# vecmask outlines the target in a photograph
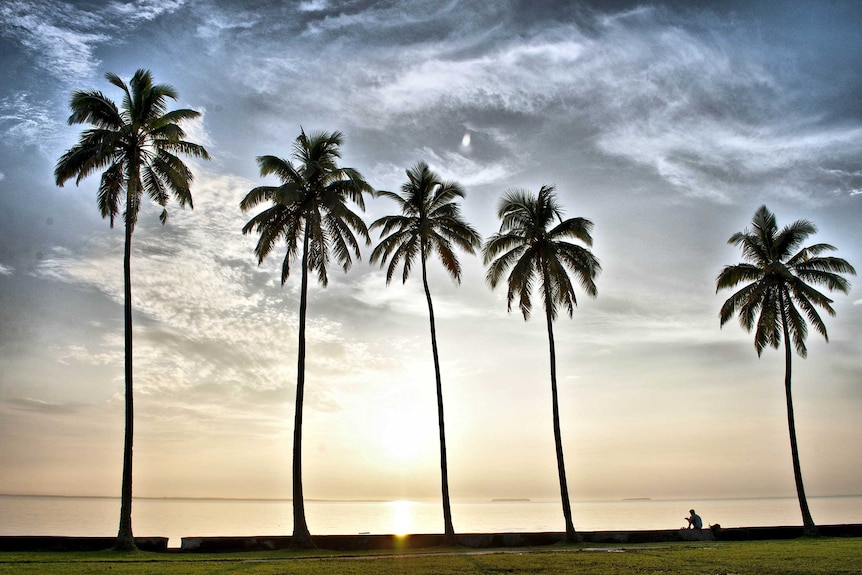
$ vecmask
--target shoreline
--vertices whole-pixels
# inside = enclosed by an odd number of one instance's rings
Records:
[[[683,529],[624,531],[578,531],[579,543],[596,544],[629,544],[704,541],[717,542],[797,539],[803,537],[803,526],[747,527],[723,528],[716,526],[710,529]],[[139,550],[162,553],[227,553],[282,550],[291,548],[292,536],[256,536],[246,537],[214,536],[210,537],[182,537],[180,548],[168,548],[168,537],[135,537]],[[444,534],[411,534],[407,535],[313,535],[312,539],[319,549],[337,551],[366,551],[433,548],[446,546]],[[107,550],[113,547],[116,537],[10,536],[0,536],[0,552],[78,552]],[[534,532],[530,533],[470,533],[456,534],[457,545],[469,548],[541,547],[563,543],[566,535],[562,532]],[[836,538],[862,537],[862,524],[819,525],[820,536]]]

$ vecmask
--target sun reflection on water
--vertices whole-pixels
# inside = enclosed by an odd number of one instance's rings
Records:
[[[397,536],[402,537],[410,534],[411,528],[411,509],[415,503],[409,501],[400,500],[389,502],[392,512],[392,521],[393,529],[392,533]]]

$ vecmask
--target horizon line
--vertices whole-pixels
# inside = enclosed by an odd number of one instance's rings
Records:
[[[785,495],[757,496],[686,497],[656,497],[634,497],[587,499],[571,499],[571,501],[581,503],[604,502],[624,502],[629,503],[650,502],[744,500],[796,498],[795,493]],[[272,497],[210,496],[133,496],[133,499],[156,501],[234,501],[257,502],[292,502],[293,498]],[[383,499],[377,498],[304,498],[305,502],[342,503],[390,503],[402,501],[421,502],[429,497]],[[121,500],[120,495],[44,494],[33,493],[0,493],[0,497],[56,498],[61,499],[94,499]],[[495,497],[485,499],[481,502],[491,503],[522,502],[532,503],[555,502],[557,500],[546,498],[527,498]],[[812,498],[862,497],[862,493],[846,494],[816,495],[808,495]]]

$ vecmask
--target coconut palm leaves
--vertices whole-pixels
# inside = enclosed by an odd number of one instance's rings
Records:
[[[532,308],[532,298],[534,287],[538,289],[544,305],[549,341],[553,423],[562,503],[568,541],[575,541],[577,537],[573,524],[565,471],[560,428],[556,373],[556,360],[553,323],[561,306],[571,317],[577,302],[573,284],[569,274],[573,274],[584,291],[594,298],[598,292],[594,281],[601,269],[598,259],[586,248],[568,241],[572,239],[580,241],[588,246],[592,245],[592,222],[583,218],[562,219],[562,209],[557,200],[552,186],[543,186],[535,196],[524,190],[511,190],[503,196],[498,211],[501,222],[500,231],[489,238],[483,249],[484,262],[489,267],[485,278],[493,289],[505,278],[507,285],[507,301],[510,312],[515,299],[525,319],[529,318]]]
[[[445,537],[451,544],[456,540],[451,515],[448,481],[442,388],[433,306],[426,271],[427,259],[436,254],[451,277],[460,284],[461,267],[455,251],[457,247],[472,255],[481,244],[480,235],[462,218],[457,201],[465,196],[459,184],[441,180],[423,161],[407,171],[408,181],[402,185],[401,194],[383,191],[377,193],[396,202],[401,212],[397,215],[384,216],[373,223],[371,228],[381,228],[381,241],[371,253],[371,263],[380,262],[381,268],[388,261],[386,280],[388,285],[400,265],[402,269],[402,282],[406,282],[416,260],[421,263],[422,279],[429,313],[432,349],[436,380],[441,461],[441,474]]]
[[[333,260],[346,272],[351,266],[354,258],[361,258],[356,234],[370,244],[367,227],[359,215],[350,209],[347,202],[351,201],[364,211],[363,194],[375,192],[356,170],[337,166],[343,137],[340,132],[307,134],[302,129],[293,146],[293,161],[272,156],[257,157],[261,176],[274,175],[281,181],[281,185],[256,187],[247,193],[239,205],[245,212],[263,203],[270,205],[253,217],[242,229],[244,234],[259,233],[255,254],[260,264],[282,241],[286,247],[281,274],[282,285],[289,279],[291,263],[301,257],[301,274],[297,372],[293,453],[293,497],[294,519],[293,545],[299,547],[313,547],[305,516],[302,483],[302,415],[305,375],[305,335],[307,300],[308,272],[316,272],[319,283],[324,286],[328,284],[327,267]]]
[[[94,90],[73,92],[70,103],[71,111],[68,124],[88,124],[92,127],[82,132],[79,142],[61,156],[55,168],[55,177],[58,187],[74,177],[76,185],[91,174],[102,171],[98,194],[98,207],[102,216],[109,218],[111,228],[124,203],[125,244],[124,267],[125,373],[125,433],[120,522],[116,547],[123,549],[135,547],[131,523],[133,420],[131,279],[130,269],[131,240],[144,193],[163,208],[160,217],[163,225],[167,218],[167,204],[172,196],[183,206],[193,207],[190,185],[194,175],[176,154],[208,159],[208,154],[204,147],[184,140],[185,136],[181,122],[199,117],[199,112],[187,109],[167,111],[168,100],[177,100],[177,90],[165,84],[154,84],[150,71],[137,70],[128,85],[115,74],[107,73],[105,78],[124,93],[120,108],[101,92]]]
[[[823,286],[830,291],[849,292],[850,284],[841,274],[856,274],[855,270],[846,260],[821,255],[837,249],[827,243],[801,247],[804,241],[817,230],[814,224],[806,220],[799,220],[779,230],[775,216],[763,205],[756,212],[752,221],[752,229],[733,234],[727,243],[740,247],[745,261],[731,266],[725,266],[718,276],[716,291],[745,284],[725,301],[720,311],[720,322],[722,326],[737,314],[741,326],[748,331],[755,330],[754,342],[758,357],[768,345],[777,349],[783,340],[785,348],[785,394],[795,482],[806,535],[815,535],[818,531],[808,508],[800,467],[791,392],[791,341],[797,353],[804,358],[808,355],[805,343],[809,323],[828,341],[826,327],[816,308],[821,308],[831,316],[835,315],[831,299],[812,286]]]
[[[124,92],[121,108],[99,91],[74,91],[70,103],[72,111],[68,124],[90,124],[92,128],[84,131],[79,142],[61,157],[55,168],[55,176],[58,186],[75,177],[76,185],[93,173],[102,171],[98,196],[98,206],[103,217],[108,217],[112,227],[124,201],[126,205],[124,219],[128,228],[134,229],[144,192],[163,209],[161,216],[163,224],[167,217],[166,205],[172,195],[182,206],[193,207],[190,186],[193,179],[192,173],[176,154],[182,154],[208,159],[208,154],[202,146],[185,141],[185,134],[179,123],[199,117],[200,113],[186,109],[167,111],[167,100],[179,97],[176,90],[169,85],[154,84],[149,70],[137,70],[128,86],[116,74],[106,73],[106,79]]]

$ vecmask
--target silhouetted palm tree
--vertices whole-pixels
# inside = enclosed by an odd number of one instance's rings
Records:
[[[433,306],[427,279],[426,263],[428,258],[436,254],[451,277],[460,284],[461,267],[454,250],[456,246],[471,254],[481,246],[481,238],[474,228],[462,218],[457,200],[464,197],[464,192],[458,182],[442,181],[423,161],[407,171],[408,181],[402,185],[401,195],[391,192],[379,191],[379,195],[394,200],[398,205],[402,214],[381,217],[371,225],[371,229],[381,228],[381,241],[371,253],[371,262],[380,261],[381,268],[389,260],[386,279],[388,285],[398,266],[402,265],[402,282],[406,282],[417,256],[421,264],[422,278],[429,313],[432,349],[436,382],[439,430],[444,531],[447,542],[455,544],[455,532],[452,524],[448,480],[442,387]]]
[[[184,154],[208,160],[208,154],[204,147],[186,141],[180,122],[199,117],[199,112],[187,109],[167,111],[167,99],[177,100],[176,89],[164,84],[154,84],[150,71],[141,69],[134,74],[128,86],[116,74],[108,73],[105,78],[124,92],[121,109],[100,91],[74,91],[70,101],[71,113],[68,124],[88,124],[92,127],[84,131],[78,143],[62,155],[55,168],[55,177],[58,187],[74,177],[77,184],[86,177],[103,169],[98,194],[98,206],[103,217],[109,217],[111,228],[123,202],[126,206],[123,215],[125,227],[124,284],[125,348],[125,432],[120,521],[116,546],[119,550],[135,548],[131,525],[133,421],[131,273],[130,268],[132,236],[144,192],[163,209],[159,218],[164,225],[168,214],[166,205],[172,195],[183,206],[193,207],[190,185],[193,179],[192,173],[176,154]]]
[[[577,302],[569,272],[573,273],[586,293],[593,298],[598,294],[594,280],[601,269],[599,261],[590,250],[566,240],[578,239],[588,246],[592,245],[592,222],[583,218],[562,219],[562,210],[556,198],[553,186],[543,186],[536,197],[525,190],[510,190],[502,198],[498,212],[501,223],[500,231],[489,238],[485,244],[483,254],[485,264],[490,264],[486,278],[492,288],[502,281],[507,271],[507,296],[509,312],[517,294],[520,309],[526,321],[530,315],[533,286],[538,285],[545,310],[549,342],[553,424],[560,486],[567,541],[576,542],[577,536],[573,525],[564,464],[559,417],[553,325],[559,306],[563,306],[571,318]]]
[[[297,547],[314,547],[305,517],[302,481],[302,459],[301,450],[303,401],[305,377],[305,337],[308,272],[316,272],[320,284],[325,287],[328,283],[327,268],[332,256],[345,272],[352,266],[352,257],[360,258],[359,246],[354,231],[371,244],[367,228],[361,217],[349,208],[347,202],[352,201],[364,210],[363,193],[375,193],[357,170],[337,166],[343,137],[340,132],[306,134],[303,129],[293,145],[293,162],[269,155],[257,157],[261,176],[276,175],[281,181],[281,185],[255,187],[241,200],[240,207],[245,212],[266,201],[272,205],[254,217],[242,228],[243,234],[256,233],[261,234],[254,251],[260,264],[282,240],[286,245],[281,276],[282,285],[288,279],[291,262],[301,256],[301,273],[296,394],[293,448],[293,492],[294,528],[292,544]],[[299,255],[300,241],[303,249]]]
[[[733,234],[727,243],[741,247],[744,262],[723,268],[716,280],[718,290],[746,284],[723,303],[719,320],[722,326],[737,313],[742,327],[749,332],[756,325],[754,344],[759,357],[767,345],[777,349],[783,338],[785,351],[785,393],[794,477],[806,535],[817,535],[817,528],[811,516],[806,499],[799,460],[791,392],[791,339],[798,354],[804,358],[807,354],[805,343],[808,321],[828,341],[826,326],[814,306],[825,309],[829,315],[836,315],[830,298],[813,288],[812,284],[848,293],[850,283],[839,274],[855,274],[855,269],[844,259],[832,257],[821,257],[822,253],[836,250],[833,246],[823,243],[800,248],[807,237],[817,232],[815,225],[807,220],[798,220],[779,230],[774,215],[763,205],[756,212],[752,221],[753,229]]]

